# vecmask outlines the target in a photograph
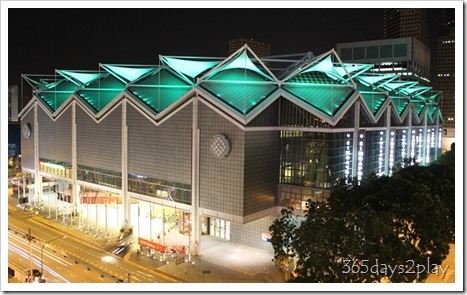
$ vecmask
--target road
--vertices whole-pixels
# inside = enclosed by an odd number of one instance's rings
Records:
[[[130,273],[130,282],[137,283],[166,283],[167,281],[127,264],[119,257],[88,245],[83,241],[78,240],[71,236],[57,240],[64,234],[35,221],[32,213],[16,208],[9,211],[8,220],[9,226],[27,234],[29,227],[36,242],[32,242],[33,268],[41,269],[41,251],[45,242],[55,239],[44,247],[43,256],[44,273],[48,282],[93,283],[114,283],[118,280],[127,282]],[[9,231],[8,250],[10,263],[22,269],[29,269],[29,242],[22,234]]]

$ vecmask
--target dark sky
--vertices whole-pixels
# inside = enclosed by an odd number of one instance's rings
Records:
[[[98,63],[132,64],[158,64],[158,55],[178,55],[227,57],[228,53],[228,40],[241,37],[252,38],[258,41],[270,43],[272,54],[302,53],[310,51],[317,55],[335,47],[335,43],[379,39],[383,38],[383,9],[375,9],[281,8],[265,8],[261,9],[243,8],[230,9],[189,8],[175,9],[171,8],[129,9],[63,8],[59,9],[47,8],[9,8],[8,13],[9,84],[20,84],[20,74],[54,74],[54,69],[83,70],[98,70]]]

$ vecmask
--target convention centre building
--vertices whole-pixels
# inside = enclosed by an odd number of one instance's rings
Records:
[[[160,55],[155,65],[111,64],[98,64],[95,70],[58,70],[48,75],[24,74],[21,78],[33,87],[33,97],[20,114],[22,135],[21,152],[22,171],[29,174],[29,203],[38,204],[88,231],[94,228],[103,235],[132,229],[140,244],[162,253],[175,244],[197,256],[205,238],[219,239],[263,249],[272,249],[267,230],[284,206],[293,206],[298,215],[304,211],[306,200],[326,201],[334,184],[352,177],[361,180],[366,174],[391,175],[394,167],[412,164],[427,165],[440,156],[443,119],[437,104],[441,93],[413,81],[403,80],[401,76],[372,71],[372,64],[343,63],[334,49],[317,56],[310,53],[264,57],[260,58],[246,45],[225,58]]]

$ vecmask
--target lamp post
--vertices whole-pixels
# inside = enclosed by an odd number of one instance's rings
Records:
[[[51,242],[55,240],[62,239],[62,238],[66,238],[66,235],[64,235],[47,241],[43,244],[41,251],[41,274],[42,278],[44,277],[43,268],[43,252],[46,245]]]

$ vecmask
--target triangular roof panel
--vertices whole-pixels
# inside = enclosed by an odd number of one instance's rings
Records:
[[[111,74],[122,80],[126,83],[130,83],[136,80],[154,70],[155,70],[155,67],[141,66],[119,65],[101,64],[102,69],[103,68]]]

